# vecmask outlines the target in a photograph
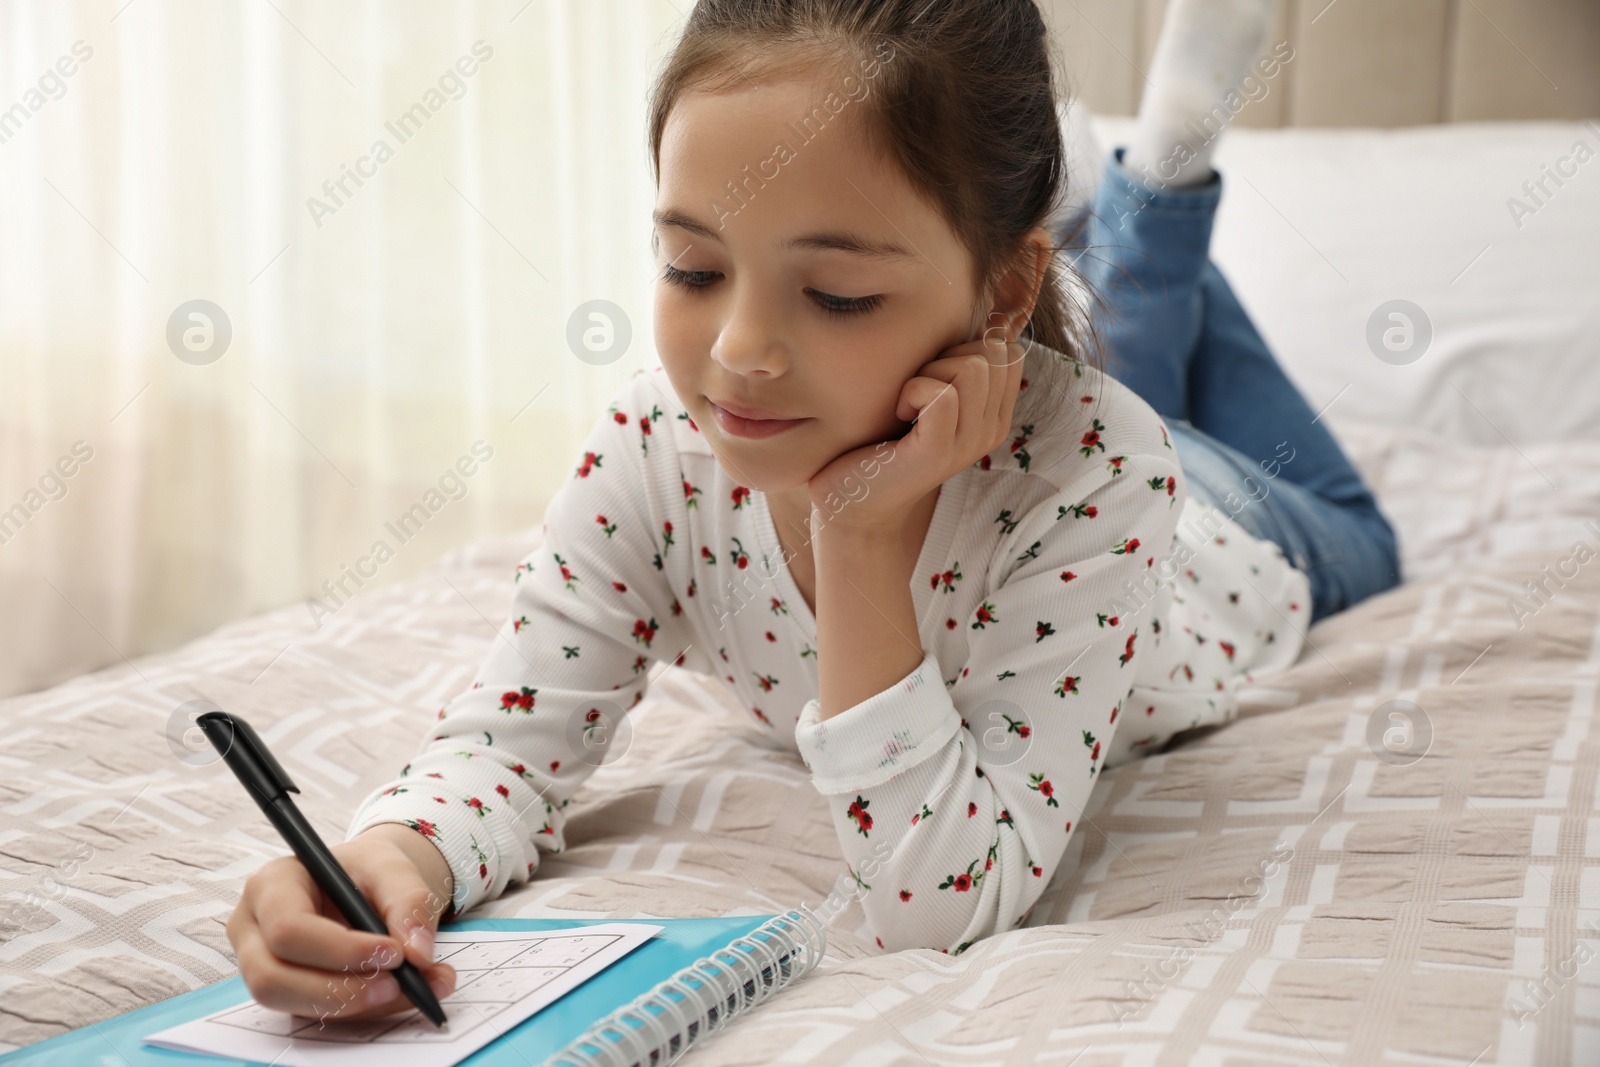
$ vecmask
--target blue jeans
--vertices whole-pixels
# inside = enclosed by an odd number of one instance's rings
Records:
[[[1218,507],[1254,536],[1277,543],[1292,564],[1307,574],[1313,598],[1312,623],[1401,583],[1396,535],[1358,471],[1276,361],[1207,251],[1222,186],[1220,173],[1201,185],[1159,190],[1121,169],[1122,147],[1108,159],[1095,201],[1056,234],[1058,243],[1081,251],[1077,265],[1097,297],[1093,320],[1106,350],[1108,372],[1140,395],[1166,421],[1193,497]],[[1222,504],[1231,492],[1246,503],[1236,511]]]

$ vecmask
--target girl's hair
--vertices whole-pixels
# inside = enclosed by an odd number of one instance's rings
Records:
[[[722,92],[807,71],[837,71],[839,97],[849,97],[870,143],[895,159],[915,190],[938,209],[973,259],[978,292],[991,291],[1013,270],[1032,278],[1034,248],[1021,240],[1034,226],[1048,226],[1067,197],[1066,155],[1059,115],[1065,110],[1052,69],[1056,57],[1035,0],[698,0],[654,85],[649,102],[648,153],[657,184],[664,127],[674,102],[687,91]],[[1031,441],[1066,432],[1085,419],[1076,382],[1086,366],[1103,371],[1102,349],[1089,312],[1090,295],[1080,273],[1053,253],[1022,339],[1028,355],[1012,423],[1032,426]]]

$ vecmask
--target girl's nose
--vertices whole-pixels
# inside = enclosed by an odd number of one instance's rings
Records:
[[[731,372],[746,375],[765,373],[769,375],[781,374],[787,364],[781,316],[774,306],[774,300],[746,287],[745,291],[736,294],[712,350],[712,357]]]

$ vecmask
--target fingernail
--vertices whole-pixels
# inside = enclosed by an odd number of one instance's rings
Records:
[[[375,1006],[387,1003],[398,993],[398,986],[394,979],[386,976],[382,976],[372,980],[368,988],[367,997],[368,1006]]]
[[[409,935],[410,942],[423,954],[431,960],[433,955],[434,947],[434,940],[431,927],[419,924],[411,927]]]

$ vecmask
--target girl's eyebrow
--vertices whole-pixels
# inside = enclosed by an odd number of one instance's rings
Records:
[[[835,230],[788,238],[784,243],[784,248],[824,251],[839,251],[864,258],[905,259],[921,258],[918,254],[897,243],[866,238],[849,231]],[[652,212],[652,218],[656,225],[679,228],[723,244],[720,233],[677,208],[668,208]]]

